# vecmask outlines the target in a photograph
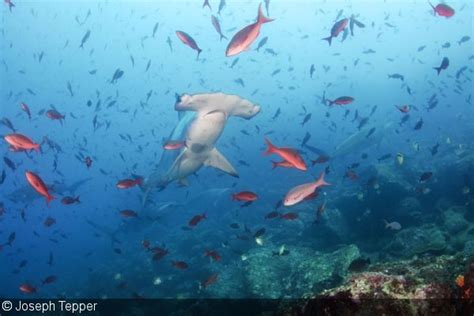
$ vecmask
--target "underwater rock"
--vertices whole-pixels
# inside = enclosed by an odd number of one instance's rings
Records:
[[[457,207],[453,207],[443,213],[444,221],[444,226],[449,233],[453,235],[457,234],[466,229],[468,225],[467,221],[464,218],[463,214],[465,209],[461,207],[461,208]]]
[[[466,256],[474,256],[474,240],[468,240],[464,245],[464,252]]]
[[[345,274],[349,265],[352,261],[360,256],[359,249],[354,245],[350,245],[339,249],[331,253],[319,253],[309,248],[290,248],[287,256],[274,256],[271,250],[263,248],[252,251],[248,254],[248,258],[245,269],[246,280],[251,296],[271,298],[303,297],[322,290],[329,287],[333,286],[332,281],[336,282],[341,279],[338,276]]]
[[[448,300],[459,296],[453,286],[454,277],[462,272],[469,261],[462,253],[455,256],[446,255],[435,257],[427,257],[376,264],[368,269],[373,271],[354,274],[341,285],[333,289],[326,290],[309,301],[303,309],[303,315],[311,315],[311,312],[324,310],[326,315],[352,315],[374,315],[374,311],[379,315],[456,315],[458,306]]]
[[[430,252],[438,252],[443,250],[446,248],[447,244],[446,238],[444,234],[437,226],[429,225],[425,225],[420,227],[413,227],[404,229],[395,234],[395,238],[386,248],[387,251],[401,257],[410,258],[415,255]]]

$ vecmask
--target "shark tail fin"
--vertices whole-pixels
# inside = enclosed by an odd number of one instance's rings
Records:
[[[234,168],[220,152],[215,148],[213,148],[210,153],[208,159],[203,163],[207,166],[210,166],[223,171],[235,177],[239,177],[237,172]]]

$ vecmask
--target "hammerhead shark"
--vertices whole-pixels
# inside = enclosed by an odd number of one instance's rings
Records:
[[[189,112],[182,115],[177,127],[173,131],[169,140],[174,141],[182,141],[185,145],[181,151],[173,160],[170,167],[164,166],[168,152],[164,152],[156,170],[146,179],[143,186],[146,193],[155,188],[164,189],[170,182],[177,181],[184,185],[188,184],[187,177],[195,173],[203,166],[210,166],[220,170],[234,177],[238,177],[238,173],[228,160],[218,151],[215,145],[222,133],[229,117],[234,116],[249,119],[260,113],[260,106],[253,103],[236,95],[229,95],[221,93],[211,93],[209,94],[199,94],[191,95],[185,94],[178,96],[175,105],[175,110],[179,112]]]

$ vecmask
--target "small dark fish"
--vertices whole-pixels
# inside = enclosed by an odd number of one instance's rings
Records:
[[[389,153],[389,154],[382,155],[381,157],[377,158],[377,159],[379,162],[382,161],[386,160],[392,157],[392,154]]]
[[[170,49],[170,51],[173,51],[171,38],[168,36],[167,39],[167,41],[166,41]]]
[[[266,231],[266,229],[264,228],[260,228],[262,229],[257,230],[254,235],[254,236],[252,237],[257,238],[264,235]]]
[[[261,39],[258,44],[256,50],[259,51],[259,49],[263,47],[267,42],[268,41],[268,37],[265,37]]]
[[[430,149],[432,156],[436,155],[438,153],[438,149],[440,145],[438,142],[436,145],[435,145]]]
[[[431,172],[426,172],[422,173],[422,174],[419,179],[419,182],[425,182],[427,181],[432,177],[433,173]]]
[[[90,32],[91,34],[90,30],[87,30],[86,34],[83,37],[81,43],[79,47],[82,48],[83,48],[83,46],[86,42],[90,36]]]
[[[361,257],[356,259],[351,262],[348,268],[348,271],[353,272],[361,272],[365,270],[370,264],[371,263],[369,258],[364,259],[364,258]]]
[[[112,84],[116,83],[118,79],[119,79],[123,76],[124,72],[125,71],[123,71],[118,68],[114,73],[111,81]]]
[[[312,78],[315,71],[315,67],[313,63],[310,68],[310,78]]]
[[[239,57],[235,58],[237,59],[234,59],[230,67],[231,68],[232,68],[236,65],[239,60]]]
[[[154,38],[159,25],[159,24],[157,21],[156,24],[155,24],[153,29],[152,36]]]
[[[5,170],[3,170],[1,175],[0,178],[0,184],[3,184],[6,178],[6,174]]]
[[[302,146],[304,146],[309,140],[311,138],[311,134],[308,132],[307,131],[303,139],[301,147]]]
[[[272,118],[272,120],[275,120],[281,113],[281,111],[279,107],[276,112]]]
[[[13,170],[11,171],[15,171],[16,169],[15,163],[7,157],[5,157],[3,158],[6,165],[11,169]]]
[[[231,223],[229,226],[233,229],[239,229],[240,227],[241,226],[237,223]]]
[[[222,10],[223,10],[226,5],[226,4],[225,0],[220,0],[219,6],[218,8],[218,12],[219,16]]]
[[[377,129],[374,127],[370,129],[366,136],[366,138],[370,137],[375,131]]]
[[[440,66],[438,67],[434,67],[432,68],[436,70],[438,75],[440,74],[441,70],[444,70],[448,68],[449,64],[449,59],[446,57],[444,57]]]
[[[394,73],[396,74],[390,74],[389,73],[388,78],[397,79],[401,79],[399,80],[404,81],[404,76],[400,74]]]
[[[470,36],[464,35],[466,36],[464,36],[458,41],[458,45],[462,45],[461,44],[466,42],[470,40],[471,39]]]
[[[303,127],[311,118],[312,114],[310,113],[308,114],[307,114],[301,124]]]
[[[420,118],[420,119],[416,124],[414,128],[416,130],[420,130],[422,127],[424,123],[422,118]]]
[[[426,47],[426,45],[422,45],[424,46],[420,46],[417,50],[417,52],[419,52],[423,51]]]
[[[211,21],[216,31],[219,35],[220,36],[220,40],[225,39],[227,40],[227,37],[222,34],[221,27],[218,19],[213,15],[211,15]]]

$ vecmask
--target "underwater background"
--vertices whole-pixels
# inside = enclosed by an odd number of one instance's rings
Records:
[[[236,32],[256,21],[259,1],[209,1],[210,8],[199,1],[13,1],[12,8],[7,0],[1,9],[0,94],[2,174],[0,188],[0,296],[14,298],[128,298],[133,297],[156,298],[300,298],[349,289],[356,295],[355,283],[405,284],[396,291],[382,286],[384,297],[416,297],[429,288],[434,298],[468,291],[461,278],[474,254],[474,114],[471,96],[474,52],[472,46],[473,4],[468,1],[450,1],[455,14],[445,18],[424,1],[266,1],[261,4],[264,15],[275,20],[262,25],[255,42],[237,56],[226,57],[226,48]],[[148,185],[151,178],[166,171],[186,145],[176,149],[163,148],[170,141],[182,141],[194,113],[183,119],[174,108],[181,95],[209,94],[217,92],[236,95],[260,106],[260,112],[249,120],[230,116],[215,146],[238,172],[238,179],[206,165],[188,178],[188,186],[172,181],[165,186]],[[271,166],[278,156],[265,156],[265,137],[276,146],[292,148],[306,162],[307,170]],[[295,206],[283,206],[284,197],[294,186],[315,181],[322,173],[329,184]],[[19,132],[41,145],[41,151],[13,152],[3,137]],[[42,178],[54,198],[49,204],[27,181],[25,172],[30,170]],[[177,37],[176,30],[188,33],[202,50],[199,55]],[[346,19],[349,24],[329,42],[325,41],[336,22]],[[233,201],[232,195],[248,191],[257,195],[255,201]],[[120,190],[116,184],[126,178],[139,184]],[[215,15],[225,36],[222,40],[210,20]],[[336,101],[342,96],[354,98],[348,105]],[[445,56],[450,64],[437,72]]]

